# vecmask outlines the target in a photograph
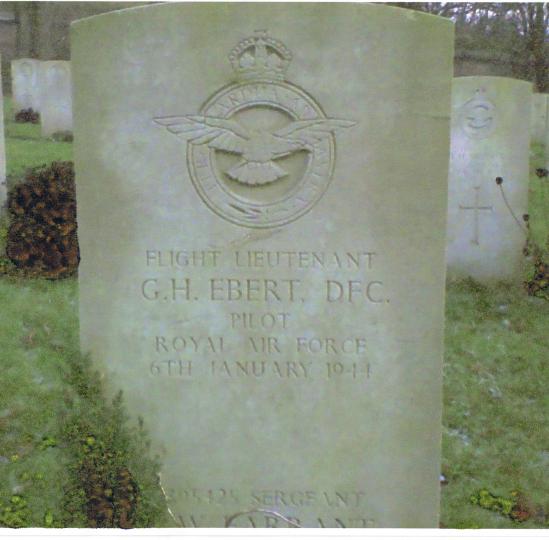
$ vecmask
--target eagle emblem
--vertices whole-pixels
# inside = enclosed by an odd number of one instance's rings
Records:
[[[273,132],[258,129],[254,130],[247,129],[234,120],[206,116],[190,115],[179,117],[156,118],[154,122],[167,127],[168,131],[193,144],[206,144],[211,148],[240,155],[242,159],[237,165],[225,172],[229,177],[243,184],[252,185],[261,185],[273,182],[289,174],[275,162],[299,150],[314,151],[314,145],[340,129],[353,126],[355,122],[345,120],[327,119],[304,120],[291,122],[286,126]]]
[[[228,56],[237,75],[237,82],[222,89],[205,104],[199,114],[178,115],[153,118],[154,122],[187,143],[187,159],[191,178],[196,189],[206,204],[220,216],[236,224],[251,227],[273,227],[289,222],[307,212],[320,198],[325,191],[333,173],[335,154],[335,134],[357,123],[350,120],[326,117],[319,105],[305,91],[285,81],[285,73],[292,56],[290,52],[281,42],[270,37],[266,31],[258,31],[255,36],[242,40]],[[279,189],[270,187],[279,183],[284,186]],[[303,165],[296,165],[299,159]]]

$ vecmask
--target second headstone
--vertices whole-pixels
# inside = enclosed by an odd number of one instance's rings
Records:
[[[4,130],[4,115],[3,98],[1,74],[0,75],[0,215],[3,213],[7,198],[6,169],[5,137]],[[1,55],[0,57],[0,66],[1,64]]]
[[[40,68],[40,99],[41,131],[43,136],[50,136],[57,133],[64,132],[72,132],[72,98],[71,75],[71,65],[69,61],[46,61],[41,63]]]
[[[549,95],[544,93],[534,93],[532,96],[532,100],[530,126],[531,142],[545,144],[545,135],[546,125],[548,118],[549,110]]]
[[[454,79],[452,95],[452,127],[449,184],[448,259],[448,275],[452,278],[471,277],[484,282],[520,280],[523,260],[522,249],[526,240],[523,215],[527,213],[529,172],[529,118],[531,103],[531,84],[524,81],[500,77],[462,77]]]
[[[11,65],[12,92],[13,102],[13,110],[15,114],[20,111],[31,109],[35,112],[40,112],[40,97],[39,74],[41,61],[36,59],[26,58],[12,60]]]

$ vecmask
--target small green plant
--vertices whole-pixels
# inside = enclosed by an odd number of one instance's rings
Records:
[[[53,514],[51,510],[47,510],[44,515],[44,526],[48,528],[53,527],[54,525],[54,518]]]
[[[57,441],[55,437],[49,436],[45,436],[42,440],[39,446],[40,449],[45,450],[45,449],[57,446]]]
[[[0,502],[0,525],[10,528],[17,528],[29,526],[29,521],[30,513],[27,502],[22,495],[14,495],[9,498],[9,501],[4,503]]]
[[[480,507],[500,514],[514,521],[521,522],[528,520],[532,517],[532,511],[525,502],[524,497],[516,490],[511,492],[510,497],[506,497],[494,495],[488,489],[484,488],[474,493],[470,499],[471,503],[480,506]]]

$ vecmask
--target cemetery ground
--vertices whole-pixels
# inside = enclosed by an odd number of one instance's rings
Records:
[[[130,424],[125,417],[123,398],[108,404],[103,396],[100,382],[78,347],[78,301],[76,277],[54,280],[21,277],[12,269],[0,277],[0,351],[2,375],[0,397],[0,525],[6,527],[173,526],[166,509],[162,490],[157,481],[158,462],[148,449],[146,427]],[[527,295],[521,286],[497,285],[487,288],[470,280],[448,284],[446,306],[446,337],[444,367],[444,409],[441,526],[452,528],[549,528],[549,435],[547,383],[549,379],[549,301]],[[19,181],[26,168],[72,158],[72,143],[40,138],[40,125],[13,123],[9,99],[6,99],[6,145],[9,186]],[[538,178],[533,171],[543,163],[541,147],[534,147],[531,163],[530,226],[536,241],[542,246],[549,231],[549,179]],[[3,254],[7,223],[5,218],[0,227],[0,248]],[[10,268],[10,262],[3,260],[1,268]]]

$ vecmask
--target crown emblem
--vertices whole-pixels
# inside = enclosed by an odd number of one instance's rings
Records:
[[[281,42],[269,36],[266,30],[255,31],[255,35],[240,41],[229,54],[229,59],[236,73],[239,80],[263,79],[278,80],[284,80],[286,71],[292,58],[292,55],[288,48]]]

